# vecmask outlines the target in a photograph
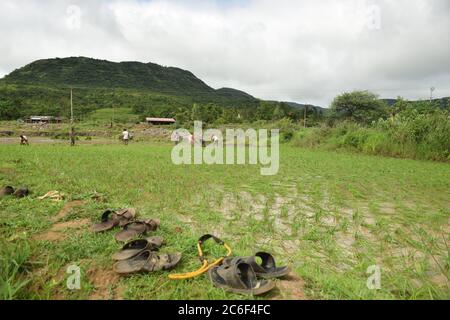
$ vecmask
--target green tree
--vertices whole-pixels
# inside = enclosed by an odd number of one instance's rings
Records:
[[[0,101],[0,119],[9,120],[15,120],[19,119],[22,115],[20,111],[21,108],[18,108],[14,107],[14,104],[8,101]]]
[[[192,108],[191,115],[191,119],[194,121],[202,120],[201,108],[198,104],[194,104]]]
[[[411,107],[411,105],[408,101],[403,98],[399,96],[397,99],[397,100],[393,106],[392,110],[393,116],[394,116],[406,110]]]
[[[235,123],[237,119],[237,115],[234,109],[232,108],[225,108],[223,109],[222,118],[222,122],[225,123]]]
[[[275,108],[275,104],[272,102],[265,101],[261,101],[260,104],[257,109],[256,116],[257,120],[271,120],[273,117],[274,110]]]
[[[331,106],[331,118],[338,120],[350,120],[362,124],[368,124],[381,118],[387,118],[389,114],[387,104],[378,98],[378,96],[368,91],[356,91],[349,93],[345,93],[335,98]]]
[[[278,120],[284,118],[286,115],[284,111],[280,105],[277,105],[274,110],[273,113],[273,119]]]

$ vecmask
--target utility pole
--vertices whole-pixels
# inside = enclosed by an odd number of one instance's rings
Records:
[[[435,87],[431,87],[430,90],[430,103],[432,103],[433,97],[433,92],[435,91]]]
[[[110,127],[113,128],[113,125],[115,121],[115,108],[113,104],[112,109],[112,118]]]
[[[304,112],[304,128],[307,128],[307,109],[308,107],[305,103]]]
[[[70,103],[71,107],[71,111],[70,128],[70,138],[71,146],[75,146],[74,126],[74,122],[73,105],[73,88],[71,88]]]

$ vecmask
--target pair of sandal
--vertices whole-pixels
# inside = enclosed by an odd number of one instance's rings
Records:
[[[242,294],[260,295],[268,292],[275,287],[275,283],[268,279],[280,278],[287,275],[290,271],[290,267],[277,267],[274,258],[271,254],[263,252],[257,252],[255,256],[245,257],[230,257],[224,259],[222,265],[214,267],[209,270],[208,274],[211,281],[215,286],[230,292]],[[259,257],[262,263],[256,262]]]
[[[151,237],[153,238],[135,240],[128,243],[122,248],[122,250],[113,255],[113,260],[118,261],[113,265],[113,270],[120,275],[127,275],[131,274],[170,270],[176,266],[181,261],[181,253],[169,254],[157,254],[158,249],[164,244],[163,238],[159,237]]]
[[[0,190],[0,197],[9,196],[13,196],[17,198],[23,198],[29,195],[29,189],[25,187],[20,188],[16,190],[11,186],[6,186]]]
[[[155,219],[145,220],[134,220],[136,216],[136,210],[132,208],[116,211],[106,210],[101,217],[101,222],[93,225],[90,229],[94,232],[103,232],[111,230],[118,226],[123,229],[115,235],[115,239],[120,242],[125,242],[130,240],[139,236],[145,235],[147,232],[156,231],[160,225],[160,221]]]

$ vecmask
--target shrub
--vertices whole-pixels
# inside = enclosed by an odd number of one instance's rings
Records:
[[[450,124],[448,111],[436,109],[422,113],[414,109],[409,109],[401,112],[396,116],[386,120],[379,120],[368,127],[349,121],[340,122],[334,127],[323,127],[299,131],[295,137],[293,144],[302,147],[316,147],[320,146],[327,149],[341,149],[361,152],[376,155],[444,161],[450,161]]]

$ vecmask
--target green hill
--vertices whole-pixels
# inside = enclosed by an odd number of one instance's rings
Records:
[[[102,60],[80,57],[79,58],[71,57],[72,58],[38,60],[24,67],[14,71],[5,77],[4,81],[17,84],[33,84],[57,86],[89,87],[94,88],[118,88],[141,89],[164,93],[180,95],[203,94],[212,94],[216,91],[208,86],[190,72],[185,70],[169,67],[165,67],[151,63],[129,62],[122,62],[118,63]]]
[[[61,58],[38,60],[14,71],[0,80],[3,83],[22,85],[32,85],[56,87],[127,89],[155,92],[175,96],[185,96],[194,97],[200,100],[229,103],[242,102],[255,102],[255,98],[242,91],[226,88],[215,90],[206,84],[189,71],[171,67],[165,67],[152,63],[130,62],[123,62],[119,63],[82,57]]]
[[[299,109],[280,102],[260,100],[242,91],[230,88],[213,89],[189,71],[171,67],[164,67],[153,63],[125,62],[119,63],[82,57],[70,57],[72,58],[38,60],[14,71],[0,80],[0,120],[14,120],[33,115],[44,115],[68,117],[70,108],[70,88],[74,89],[75,116],[79,119],[100,119],[109,117],[108,113],[96,113],[97,110],[128,110],[126,118],[135,114],[141,120],[147,116],[164,117],[176,117],[179,123],[186,123],[195,119],[218,123],[247,122],[262,120],[270,121],[288,117],[295,121],[303,116]]]

